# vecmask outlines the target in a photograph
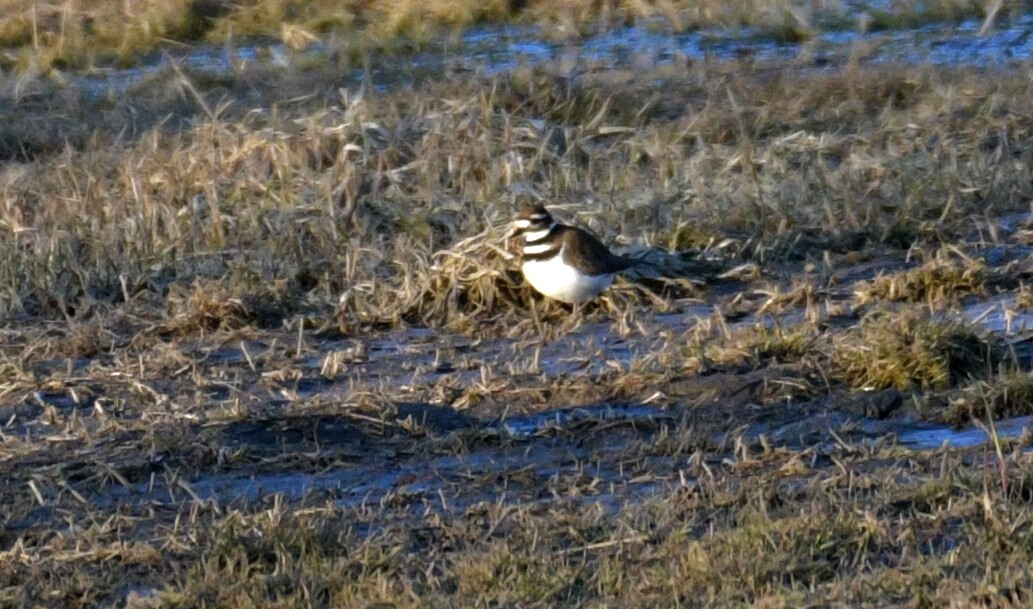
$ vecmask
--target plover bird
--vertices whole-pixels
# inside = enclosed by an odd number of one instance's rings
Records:
[[[523,235],[522,266],[523,275],[535,290],[547,297],[576,306],[593,298],[613,282],[615,274],[639,263],[614,254],[594,236],[585,230],[556,222],[543,205],[537,204],[522,208],[515,221],[516,233]]]

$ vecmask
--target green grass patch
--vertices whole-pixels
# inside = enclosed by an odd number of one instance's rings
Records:
[[[994,346],[966,324],[950,321],[938,321],[916,312],[899,313],[874,313],[862,319],[857,329],[850,332],[835,344],[831,362],[836,375],[852,387],[874,389],[944,388],[969,378],[984,376],[993,368]]]

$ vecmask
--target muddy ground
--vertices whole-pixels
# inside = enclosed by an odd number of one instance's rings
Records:
[[[720,581],[709,588],[709,604],[770,598],[777,604],[807,597],[913,605],[915,600],[829,586],[857,582],[869,560],[882,561],[909,548],[946,561],[956,560],[955,529],[971,525],[946,507],[962,485],[982,479],[987,510],[978,520],[993,521],[996,503],[1024,505],[1030,495],[1024,472],[1030,417],[950,424],[934,390],[849,390],[821,378],[813,366],[776,357],[748,357],[735,364],[708,363],[690,347],[689,336],[819,327],[812,341],[826,341],[858,323],[863,311],[846,306],[865,282],[920,266],[886,256],[826,273],[806,273],[791,265],[767,268],[750,279],[715,279],[694,298],[671,302],[667,313],[637,312],[630,321],[590,309],[585,319],[547,325],[536,339],[478,338],[415,326],[345,338],[334,330],[216,332],[186,344],[158,340],[126,362],[119,350],[79,358],[49,358],[40,353],[25,361],[19,388],[7,391],[1,401],[4,507],[0,539],[9,569],[0,591],[4,604],[188,606],[226,601],[203,573],[221,539],[256,518],[315,518],[320,556],[353,562],[352,549],[400,543],[406,561],[504,540],[518,520],[556,513],[599,520],[595,535],[543,533],[549,552],[565,562],[621,553],[625,544],[660,552],[670,533],[653,521],[642,530],[613,533],[606,524],[692,497],[694,525],[680,533],[700,543],[745,525],[735,523],[758,496],[770,515],[810,509],[814,493],[843,488],[873,526],[897,528],[880,509],[945,523],[930,538],[859,547],[823,560],[824,580],[780,563],[751,590]],[[1032,366],[1027,314],[1015,308],[1015,295],[1004,292],[990,297],[968,297],[942,316],[962,319],[1012,346],[1011,365],[1022,371]],[[364,606],[373,589],[350,587],[377,572],[389,598],[413,585],[424,600],[442,594],[463,606],[475,598],[398,571],[382,566],[337,572],[311,606]],[[255,566],[244,569],[234,598],[297,598],[306,575],[287,569],[282,592],[254,591]],[[609,596],[560,587],[560,591],[493,591],[516,602],[600,602]],[[763,305],[778,284],[798,286],[805,277],[819,306],[790,306],[769,314]],[[992,262],[1024,277],[1025,249],[987,251]],[[263,552],[281,553],[310,551],[276,547],[244,551],[246,563],[263,563]],[[696,605],[685,591],[643,597]],[[957,591],[928,581],[926,593],[955,599]],[[927,491],[938,497],[923,505],[899,496]],[[1003,594],[1026,600],[1020,575]],[[337,578],[352,579],[348,594],[335,589]],[[645,567],[633,559],[627,577]],[[771,542],[780,553],[789,538]],[[832,538],[832,547],[858,541]]]

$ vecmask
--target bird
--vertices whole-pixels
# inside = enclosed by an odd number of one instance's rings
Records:
[[[637,261],[614,254],[594,236],[585,230],[557,222],[543,205],[539,203],[522,207],[515,221],[515,235],[522,235],[524,240],[521,267],[524,277],[537,292],[549,298],[574,305],[576,310],[579,305],[590,300],[612,284],[616,273],[637,265]]]

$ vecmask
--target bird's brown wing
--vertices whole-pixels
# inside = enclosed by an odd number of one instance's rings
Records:
[[[596,238],[586,231],[581,231],[581,238],[574,238],[578,230],[571,227],[563,226],[564,259],[569,262],[578,261],[578,265],[592,275],[606,274],[626,269],[638,263],[614,254]]]

